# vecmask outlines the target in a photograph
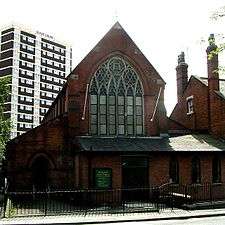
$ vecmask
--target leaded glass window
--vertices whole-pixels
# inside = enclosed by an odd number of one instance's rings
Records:
[[[89,93],[90,101],[90,133],[93,135],[108,135],[115,136],[119,135],[123,136],[126,135],[130,136],[143,135],[144,131],[143,126],[143,89],[137,73],[131,65],[121,57],[116,56],[108,59],[102,64],[99,67],[93,76],[90,85]]]

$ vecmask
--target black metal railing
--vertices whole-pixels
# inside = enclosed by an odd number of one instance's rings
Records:
[[[184,206],[206,201],[211,202],[218,200],[225,199],[225,184],[209,184],[211,183],[186,185],[169,183],[158,187],[121,189],[99,190],[91,190],[85,189],[79,190],[75,189],[59,190],[50,190],[34,192],[35,191],[27,191],[15,192],[4,190],[1,195],[0,202],[1,217],[37,216],[38,215],[44,216],[49,215],[60,215],[71,214],[75,215],[98,214],[104,214],[140,212],[159,212],[169,207],[171,209],[180,207],[185,208]]]
[[[220,200],[225,200],[225,185],[221,183],[219,184],[203,183],[205,184],[191,184],[187,185],[179,184],[168,183],[159,187],[159,201],[163,201],[166,205],[168,205],[172,207],[181,207],[185,205],[189,205],[197,203],[206,202],[214,202]]]
[[[116,213],[139,212],[155,212],[163,209],[163,206],[159,204],[153,197],[153,195],[155,188],[137,188],[135,189],[122,189],[100,190],[55,190],[40,192],[8,192],[6,195],[7,201],[5,209],[5,216],[8,217],[24,216],[49,215],[81,214],[104,213],[109,214]]]

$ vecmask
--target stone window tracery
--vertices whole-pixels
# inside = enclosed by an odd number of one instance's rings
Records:
[[[125,60],[121,57],[115,56],[108,59],[102,64],[99,67],[93,76],[90,85],[89,93],[90,99],[90,134],[94,135],[125,136],[130,136],[143,135],[144,132],[143,127],[143,91],[141,82],[135,69]]]

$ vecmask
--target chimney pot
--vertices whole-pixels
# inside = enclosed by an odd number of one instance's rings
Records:
[[[177,74],[176,73],[177,81],[177,97],[179,103],[182,98],[183,94],[187,86],[188,82],[188,66],[185,62],[185,56],[184,52],[180,52],[182,53],[178,56],[178,64],[176,68]]]
[[[215,91],[219,91],[219,83],[218,68],[218,54],[215,52],[213,52],[217,49],[217,45],[215,43],[215,39],[214,34],[210,34],[209,39],[208,37],[209,44],[206,51],[207,53],[207,58],[208,76],[208,87],[210,91],[217,90]]]

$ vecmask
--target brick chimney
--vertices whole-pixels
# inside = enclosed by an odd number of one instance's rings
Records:
[[[179,103],[183,95],[185,89],[186,89],[188,81],[188,66],[185,62],[185,57],[184,52],[180,52],[182,53],[178,56],[178,64],[176,68],[177,86],[177,98]]]
[[[207,54],[207,58],[208,76],[208,86],[210,91],[216,90],[219,91],[219,75],[217,69],[218,71],[218,54],[215,54],[217,47],[215,43],[215,41],[214,34],[210,34],[209,39],[208,37],[209,45],[206,50]]]

